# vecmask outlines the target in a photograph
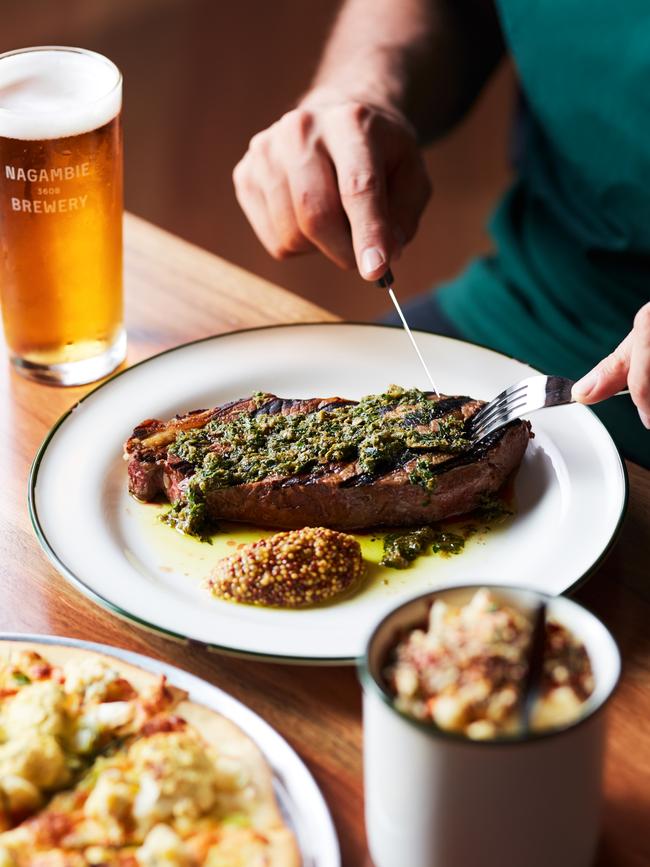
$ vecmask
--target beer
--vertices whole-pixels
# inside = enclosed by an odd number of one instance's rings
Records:
[[[122,202],[121,77],[116,67],[103,56],[79,49],[37,48],[0,55],[0,297],[6,340],[12,361],[23,373],[42,380],[64,384],[80,384],[106,375],[123,360],[126,348],[122,303]]]

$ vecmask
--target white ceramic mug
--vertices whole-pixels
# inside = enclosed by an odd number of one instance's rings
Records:
[[[365,657],[358,664],[363,689],[365,810],[369,848],[376,867],[590,867],[595,856],[599,827],[605,735],[605,706],[620,676],[620,653],[610,633],[592,613],[566,597],[545,597],[530,590],[490,586],[501,601],[529,611],[544,597],[550,616],[583,641],[592,665],[595,687],[579,720],[565,728],[507,740],[474,741],[409,718],[395,709],[381,674],[389,652],[402,632],[426,623],[431,604],[438,597],[456,604],[466,604],[477,589],[475,585],[441,589],[402,604],[379,623],[368,640]]]

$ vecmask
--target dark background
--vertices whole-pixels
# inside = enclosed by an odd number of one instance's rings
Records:
[[[336,0],[60,0],[3,0],[3,21],[0,30],[0,51],[40,44],[78,45],[102,52],[119,64],[124,76],[125,172],[126,208],[163,227],[351,319],[373,319],[389,308],[384,294],[352,273],[343,273],[318,255],[278,263],[272,260],[257,241],[235,201],[231,179],[232,168],[243,153],[251,136],[278,118],[305,89],[316,66],[320,48],[340,3]],[[489,248],[484,226],[492,205],[508,181],[507,140],[513,90],[511,70],[501,69],[472,113],[454,133],[428,151],[427,158],[436,192],[423,220],[419,235],[405,253],[396,271],[400,296],[413,295],[456,273],[471,255]]]

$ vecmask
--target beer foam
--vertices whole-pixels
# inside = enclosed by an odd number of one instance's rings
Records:
[[[39,140],[60,138],[82,134],[103,126],[119,113],[121,106],[121,76],[116,66],[97,53],[71,49],[44,48],[10,53],[0,56],[0,136],[23,140]]]

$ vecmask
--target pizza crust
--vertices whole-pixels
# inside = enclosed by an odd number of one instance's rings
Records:
[[[300,867],[302,861],[294,835],[284,822],[274,793],[272,772],[260,749],[236,724],[212,709],[188,699],[185,691],[179,689],[170,681],[168,685],[174,690],[175,703],[168,712],[181,717],[201,735],[204,740],[218,752],[224,743],[228,743],[228,755],[236,757],[246,769],[256,793],[256,808],[252,815],[252,824],[269,842],[269,867]],[[28,642],[11,640],[0,643],[0,659],[13,651],[29,650],[39,653],[46,661],[58,666],[63,666],[73,661],[92,657],[104,662],[129,681],[138,693],[154,686],[160,681],[160,675],[152,673],[112,655],[72,646]]]

